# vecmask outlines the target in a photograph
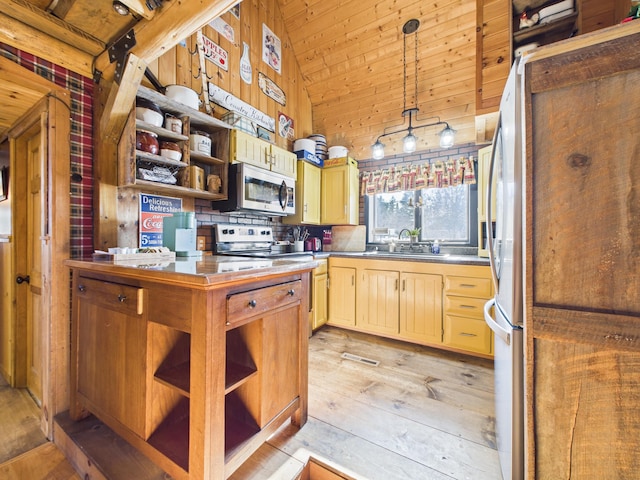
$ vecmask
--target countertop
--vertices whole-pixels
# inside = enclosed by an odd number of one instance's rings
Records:
[[[151,258],[144,261],[123,261],[115,263],[109,261],[87,260],[65,260],[65,266],[103,273],[129,277],[144,277],[145,279],[184,284],[210,286],[226,284],[249,279],[260,279],[275,275],[293,274],[313,270],[319,263],[310,257],[302,257],[298,259],[259,259],[248,257],[206,255],[200,258],[185,258],[177,257],[175,261],[165,261],[155,262]]]
[[[465,255],[444,253],[440,254],[412,253],[404,253],[398,252],[390,253],[386,251],[347,252],[338,252],[332,251],[326,252],[329,256],[334,257],[366,258],[384,260],[410,261],[417,262],[445,263],[449,264],[470,265],[489,265],[489,259],[485,257],[481,257],[474,255]]]

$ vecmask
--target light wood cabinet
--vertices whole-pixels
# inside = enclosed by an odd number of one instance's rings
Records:
[[[351,267],[331,266],[331,259],[329,265],[329,323],[336,325],[349,326],[356,326],[356,269]]]
[[[229,144],[229,157],[231,163],[246,163],[282,174],[291,178],[296,178],[297,162],[297,158],[295,154],[263,140],[238,130],[232,130],[230,135]]]
[[[298,160],[295,200],[296,210],[296,214],[283,217],[282,222],[286,224],[308,224],[315,225],[320,224],[321,170],[320,168],[303,160]]]
[[[76,321],[74,334],[77,339],[78,354],[83,360],[74,365],[76,373],[76,391],[88,408],[98,414],[106,415],[127,426],[138,436],[146,438],[145,414],[147,397],[146,380],[147,361],[145,291],[140,287],[83,277],[76,279],[75,297]]]
[[[444,292],[445,298],[444,321],[444,334],[443,343],[452,347],[489,355],[493,353],[492,348],[492,333],[484,319],[484,304],[492,295],[492,279],[485,277],[446,275]]]
[[[399,333],[404,338],[432,344],[436,344],[442,342],[443,328],[441,320],[442,316],[442,276],[424,273],[402,272],[400,280],[400,318]]]
[[[488,266],[472,265],[460,265],[436,262],[412,261],[398,261],[392,258],[385,259],[379,258],[332,255],[329,259],[329,277],[330,281],[329,298],[329,324],[421,344],[468,353],[489,358],[492,354],[492,333],[483,320],[483,305],[492,295],[490,271]],[[348,304],[349,312],[353,310],[351,295],[355,295],[355,321],[346,321],[344,309]],[[355,275],[355,287],[349,287],[344,283]],[[334,278],[338,279],[335,290]]]
[[[326,259],[318,260],[319,265],[313,270],[311,305],[312,303],[312,317],[311,326],[312,330],[315,330],[327,323],[328,317],[328,262]]]
[[[358,278],[360,284],[357,290],[357,315],[356,326],[367,331],[392,334],[397,334],[399,330],[399,279],[400,275],[399,271],[366,269],[362,269],[361,273]]]
[[[340,166],[325,168],[321,169],[321,223],[327,225],[358,225],[359,221],[359,175],[356,160],[349,159],[348,164]]]
[[[92,413],[175,478],[227,478],[289,417],[299,426],[306,422],[309,289],[309,269],[297,268],[236,279],[227,272],[216,283],[216,274],[204,279],[198,275],[178,274],[177,283],[155,271],[150,279],[148,270],[68,260],[73,272],[71,417],[77,419]],[[215,259],[204,260],[217,273]]]

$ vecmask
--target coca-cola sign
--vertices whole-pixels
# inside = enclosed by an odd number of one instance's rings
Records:
[[[139,194],[139,247],[163,246],[162,235],[164,218],[182,210],[182,200],[178,198],[144,194]]]

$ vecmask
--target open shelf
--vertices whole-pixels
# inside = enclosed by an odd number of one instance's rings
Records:
[[[254,435],[260,431],[260,428],[245,406],[239,396],[234,391],[225,397],[225,460],[231,457],[238,448],[245,442],[251,439]]]
[[[159,369],[155,374],[154,378],[161,383],[171,388],[178,390],[184,396],[189,397],[190,393],[190,364],[188,360],[186,361],[174,366]]]
[[[149,438],[148,443],[158,450],[184,470],[188,472],[189,460],[189,399],[183,398]]]
[[[226,375],[225,386],[225,393],[229,393],[237,388],[257,373],[257,367],[252,357],[242,336],[242,329],[236,328],[227,332],[226,337],[226,366],[225,371]]]
[[[150,131],[156,134],[160,137],[164,139],[178,141],[188,141],[189,137],[185,135],[176,133],[170,130],[150,124],[139,119],[136,119],[136,129]]]
[[[136,157],[150,163],[167,166],[171,166],[176,167],[183,168],[188,166],[188,164],[184,162],[170,159],[159,155],[155,155],[144,151],[136,150]]]
[[[191,159],[200,163],[203,163],[215,165],[225,164],[225,161],[215,157],[209,156],[193,150],[191,149],[190,154]]]
[[[578,12],[574,12],[574,13],[554,21],[548,23],[536,25],[532,27],[521,29],[513,33],[513,39],[515,44],[519,45],[526,41],[547,36],[553,36],[553,42],[563,38],[569,38],[572,34],[575,27],[575,23],[578,17]]]
[[[139,189],[151,193],[158,192],[163,193],[210,200],[226,200],[227,198],[226,194],[218,193],[214,194],[204,190],[193,189],[172,184],[166,184],[140,179],[136,179],[134,186]]]

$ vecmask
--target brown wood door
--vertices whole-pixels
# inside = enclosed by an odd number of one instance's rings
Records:
[[[43,342],[45,329],[43,324],[42,307],[42,285],[43,281],[42,244],[45,232],[44,227],[46,209],[44,205],[46,178],[45,157],[41,144],[42,135],[40,124],[36,123],[30,131],[26,133],[21,141],[26,145],[25,151],[27,170],[27,270],[29,277],[29,286],[27,296],[26,326],[27,340],[26,344],[27,364],[27,387],[38,404],[41,405],[42,395]]]

